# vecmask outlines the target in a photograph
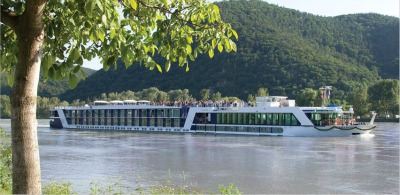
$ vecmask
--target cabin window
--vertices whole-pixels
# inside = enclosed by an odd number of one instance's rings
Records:
[[[174,119],[173,118],[174,122],[173,126],[176,127],[180,127],[180,119]]]
[[[227,125],[226,130],[232,132],[236,132],[237,130],[236,131],[236,126],[228,126]]]
[[[141,118],[141,126],[147,126],[147,120],[148,122],[147,118]]]
[[[221,114],[219,113],[217,113],[217,124],[221,124],[221,120],[222,122],[221,118]]]
[[[250,124],[248,122],[250,121],[248,120],[249,114],[247,113],[243,113],[243,123],[242,124],[246,125]]]
[[[130,126],[132,122],[132,117],[131,119],[130,117],[126,119],[126,123],[125,124],[126,126]]]
[[[272,114],[272,125],[278,125],[279,123],[279,117],[277,113],[273,113],[275,114]]]
[[[163,118],[157,118],[157,126],[163,127],[161,126],[165,125],[163,123]]]
[[[171,127],[171,120],[172,119],[168,118],[166,120],[165,126],[167,127]]]
[[[172,109],[171,108],[169,117],[180,117],[180,110],[178,109]]]
[[[236,113],[232,113],[232,124],[238,124],[238,114]]]
[[[149,118],[149,126],[155,126],[155,118]]]
[[[227,115],[226,120],[226,124],[232,124],[232,114],[230,113],[226,113],[226,117]]]
[[[157,117],[166,117],[165,114],[165,110],[164,109],[160,109],[158,110],[157,111]]]
[[[216,131],[225,131],[225,126],[217,126],[216,129]]]

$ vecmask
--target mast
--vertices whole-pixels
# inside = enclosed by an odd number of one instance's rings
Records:
[[[332,86],[325,86],[320,88],[319,87],[320,92],[321,102],[321,107],[325,107],[325,99],[328,99],[329,102],[330,96],[330,91],[332,90]]]

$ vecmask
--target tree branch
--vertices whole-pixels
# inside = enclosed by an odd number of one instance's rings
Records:
[[[15,31],[17,26],[19,16],[15,13],[9,9],[3,6],[1,6],[1,22]]]

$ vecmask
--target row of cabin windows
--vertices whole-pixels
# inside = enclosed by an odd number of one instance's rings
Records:
[[[146,117],[180,117],[180,109],[109,109],[105,110],[66,110],[65,113],[66,117],[73,117],[71,118],[78,117],[120,117],[125,118]]]
[[[217,124],[230,124],[253,125],[277,125],[292,126],[296,126],[300,125],[300,124],[296,117],[291,113],[218,113],[217,116]]]
[[[69,124],[76,125],[98,125],[119,126],[150,126],[171,127],[179,127],[183,125],[183,124],[179,118],[116,118],[118,119],[112,118],[88,118],[82,117],[84,118],[68,118],[67,121]]]
[[[193,125],[192,128],[193,130],[206,131],[217,131],[236,132],[244,132],[263,133],[283,133],[283,128],[281,127],[259,127],[239,126],[224,126],[206,125]]]

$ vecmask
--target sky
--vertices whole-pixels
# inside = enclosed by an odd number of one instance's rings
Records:
[[[378,13],[384,15],[399,17],[400,10],[399,5],[399,0],[263,0],[269,3],[278,5],[284,7],[289,8],[322,16],[334,16],[347,14],[364,13]],[[102,68],[99,58],[96,58],[90,61],[84,61],[84,67],[86,67],[97,70]]]

